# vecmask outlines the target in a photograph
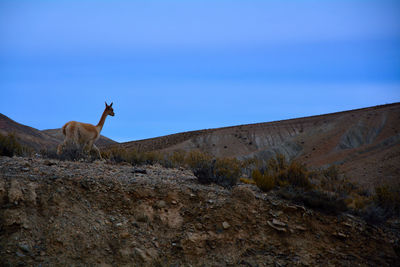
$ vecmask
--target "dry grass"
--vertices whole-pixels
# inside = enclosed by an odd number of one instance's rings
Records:
[[[30,154],[32,150],[22,145],[18,142],[15,134],[11,133],[5,136],[1,134],[0,135],[0,156],[7,156],[11,157],[15,155],[18,156],[22,156]]]
[[[275,180],[274,176],[268,173],[265,173],[263,174],[257,169],[253,171],[252,176],[253,179],[255,183],[262,191],[267,192],[274,188],[275,186]]]
[[[268,191],[272,189],[276,186],[284,187],[288,186],[299,187],[307,189],[311,189],[313,187],[309,179],[310,174],[305,166],[295,161],[288,163],[284,156],[278,154],[275,158],[271,158],[266,165],[259,167],[252,172],[252,177],[256,184],[260,189],[264,191]]]

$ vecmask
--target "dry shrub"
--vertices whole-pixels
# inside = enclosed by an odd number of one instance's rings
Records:
[[[162,163],[164,158],[162,154],[158,152],[154,151],[149,151],[151,152],[146,152],[142,153],[142,160],[140,164],[145,164],[152,165],[156,163]]]
[[[118,163],[124,162],[128,162],[128,153],[126,149],[125,149],[114,147],[111,148],[106,150],[102,150],[101,153],[102,157],[107,159],[113,162]]]
[[[242,161],[241,163],[242,167],[242,171],[246,176],[251,177],[252,171],[262,165],[262,161],[254,157],[252,158],[247,158],[243,160]]]
[[[160,153],[152,151],[153,152],[142,152],[135,149],[129,150],[122,148],[117,147],[113,147],[102,152],[102,156],[107,159],[113,162],[118,163],[125,162],[129,163],[133,165],[142,165],[147,164],[151,165],[157,163],[161,163],[163,159],[162,155]]]
[[[292,186],[299,187],[307,189],[311,189],[312,185],[309,179],[309,174],[305,166],[297,162],[293,161],[292,161],[287,168],[285,175],[288,181]]]
[[[258,171],[257,169],[252,172],[252,177],[255,183],[262,191],[267,192],[271,190],[275,185],[275,179],[271,174],[267,173],[262,174],[259,170]]]
[[[236,184],[239,180],[239,178],[241,174],[241,166],[240,161],[235,158],[220,158],[222,159],[217,159],[214,164],[214,175],[218,184],[219,184],[226,187],[230,187]]]
[[[336,165],[332,165],[326,169],[317,172],[313,172],[312,177],[313,175],[317,181],[318,179],[320,189],[336,193],[342,195],[348,195],[356,193],[358,189],[358,185],[350,181],[342,175]]]
[[[354,211],[361,211],[366,208],[367,205],[370,205],[372,201],[371,197],[366,196],[357,194],[356,193],[352,193],[349,197],[348,199],[347,206]]]
[[[376,204],[376,205],[380,207],[391,214],[396,215],[400,214],[400,184],[396,185],[383,185],[375,188],[375,195],[373,196],[373,200]]]
[[[315,209],[325,213],[332,214],[338,214],[347,210],[347,206],[344,199],[339,197],[335,194],[316,190],[312,190],[306,191],[301,188],[288,187],[284,188],[281,188],[278,194],[282,197],[286,199],[291,200],[296,203],[302,204],[313,209]]]
[[[212,156],[206,153],[204,153],[198,150],[193,150],[188,153],[185,159],[185,163],[192,169],[197,169],[207,167],[212,160]]]
[[[60,160],[76,161],[82,159],[89,159],[89,155],[86,153],[81,149],[79,149],[71,147],[66,147],[59,156],[58,154],[57,157]],[[49,153],[46,155],[49,156]],[[96,155],[97,157],[97,154]]]
[[[268,170],[274,173],[278,173],[282,171],[287,169],[288,165],[287,161],[284,155],[282,154],[276,154],[275,158],[273,158],[269,159],[268,164],[267,163]]]
[[[214,159],[209,155],[196,150],[197,151],[191,151],[187,156],[185,161],[187,165],[191,168],[195,176],[198,178],[199,182],[204,184],[215,183],[225,187],[231,187],[236,184],[239,180],[241,173],[241,165],[240,161],[234,158],[228,158]]]
[[[250,179],[242,177],[241,179],[240,177],[240,181],[243,183],[248,184],[254,184],[255,185],[256,184],[254,180],[252,179]]]
[[[171,162],[172,166],[177,167],[181,167],[185,166],[186,162],[185,161],[186,156],[186,152],[182,150],[177,150],[179,151],[174,151],[173,153],[168,156],[168,160]]]
[[[275,185],[282,187],[290,186],[299,187],[307,189],[311,189],[312,185],[309,179],[310,174],[305,166],[295,161],[288,163],[284,155],[278,154],[275,157],[270,159],[265,166],[262,166],[252,172],[252,177],[258,187],[265,192],[270,190],[275,187]]]
[[[0,156],[7,156],[11,157],[15,155],[17,156],[21,156],[25,154],[24,152],[27,152],[28,149],[23,147],[17,140],[15,134],[11,133],[5,136],[1,134],[0,135]]]

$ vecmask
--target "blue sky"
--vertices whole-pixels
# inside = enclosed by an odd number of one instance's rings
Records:
[[[116,117],[108,118],[102,133],[116,141],[127,141],[154,137],[184,131],[294,118],[396,102],[400,102],[400,1],[390,1],[197,1],[4,1],[0,2],[0,89],[2,102],[0,112],[21,123],[40,129],[58,128],[71,119],[96,124],[104,108],[104,101],[114,101]]]

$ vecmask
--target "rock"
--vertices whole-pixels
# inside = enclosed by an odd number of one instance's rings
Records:
[[[174,200],[173,199],[171,203],[174,205],[176,205],[178,203]]]
[[[38,185],[35,183],[29,183],[28,186],[26,196],[26,201],[31,204],[34,205],[36,205],[36,197],[37,199],[36,189]]]
[[[18,246],[23,252],[30,253],[31,251],[31,250],[28,244],[24,243],[19,244]]]
[[[147,174],[147,170],[146,169],[142,169],[138,168],[134,167],[136,168],[133,168],[132,173],[135,173],[133,174],[138,173],[143,174]]]
[[[3,203],[4,197],[6,196],[6,192],[5,181],[4,179],[0,179],[0,205],[4,204]]]
[[[58,164],[57,163],[47,160],[46,160],[42,163],[45,165],[50,166]]]
[[[343,222],[342,225],[352,228],[350,227],[354,227],[353,226],[351,223],[347,222]]]
[[[22,253],[18,251],[16,253],[17,257],[25,257],[25,254]]]
[[[25,212],[21,210],[17,209],[8,209],[4,211],[4,213],[3,222],[5,226],[10,226],[14,224],[17,225],[21,225],[25,227],[26,228],[28,227],[27,222],[27,217]]]
[[[119,250],[119,253],[121,257],[122,258],[126,260],[128,260],[132,254],[132,250],[128,248],[123,248]]]
[[[270,221],[267,221],[267,224],[272,228],[280,232],[287,232],[286,228],[280,227],[279,227],[275,225]]]
[[[306,231],[308,229],[302,226],[296,225],[294,228],[294,229],[302,231]]]
[[[285,227],[287,225],[285,223],[275,219],[272,220],[272,224],[273,224],[277,226]]]
[[[156,204],[157,208],[162,209],[166,207],[166,202],[164,200],[160,200],[157,204],[157,206]]]
[[[332,234],[334,236],[340,239],[344,239],[348,238],[348,235],[345,234],[340,232],[336,232]]]
[[[230,228],[230,224],[227,222],[225,220],[222,224],[223,227],[226,231],[226,229]]]
[[[145,262],[143,263],[149,262],[150,259],[149,258],[144,251],[138,248],[134,248],[134,254],[136,259],[137,257],[140,261]]]
[[[124,232],[120,234],[120,237],[124,239],[129,238],[130,237],[130,233],[128,232]]]
[[[16,179],[12,179],[14,180],[11,180],[11,185],[8,194],[9,201],[12,203],[17,204],[18,202],[23,200],[23,195],[21,187],[19,183]]]
[[[250,189],[246,187],[242,186],[237,186],[233,188],[232,193],[232,197],[244,202],[249,203],[253,202],[255,200],[255,196],[253,191]]]

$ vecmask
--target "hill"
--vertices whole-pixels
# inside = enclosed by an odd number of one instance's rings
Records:
[[[4,115],[0,113],[0,134],[5,135],[12,133],[16,135],[17,140],[22,144],[26,146],[30,147],[38,151],[41,149],[45,149],[54,148],[59,144],[59,140],[41,131],[31,127],[18,123]]]
[[[159,151],[170,152],[178,150],[188,151],[198,149],[218,157],[236,157],[242,159],[252,157],[267,159],[278,153],[284,154],[287,158],[299,160],[312,168],[319,168],[330,165],[335,164],[352,180],[367,186],[376,185],[380,183],[383,177],[387,180],[399,179],[400,175],[400,116],[400,103],[385,105],[289,120],[244,125],[180,133],[161,137],[123,143],[117,145],[129,150],[134,149],[141,151]]]

